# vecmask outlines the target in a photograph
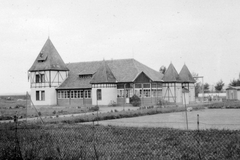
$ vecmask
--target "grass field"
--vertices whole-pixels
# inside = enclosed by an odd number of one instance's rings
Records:
[[[37,117],[39,113],[42,116],[51,116],[80,113],[84,113],[88,111],[90,109],[86,107],[81,107],[73,106],[75,107],[67,106],[38,106],[36,110],[31,104],[29,100],[28,99],[27,101],[25,96],[3,96],[1,97],[0,98],[0,120],[6,120],[13,119],[13,116],[16,115],[19,117],[23,118],[27,117],[31,118],[32,117]]]
[[[215,160],[240,159],[240,131],[219,130],[191,131],[173,129],[159,128],[147,128],[103,126],[81,125],[57,125],[44,126],[33,126],[29,127],[22,126],[16,131],[13,126],[6,126],[0,125],[0,135],[1,139],[0,144],[1,148],[0,159],[14,159],[14,157],[21,157],[24,159],[59,159],[63,160],[76,159],[143,159],[151,159],[155,160],[160,159],[168,160],[173,159],[188,160],[207,159]]]
[[[187,112],[188,118],[188,125],[189,129],[197,129],[197,115],[199,115],[199,121],[200,123],[199,128],[202,129],[207,129],[211,128],[218,129],[230,129],[234,130],[236,129],[240,129],[240,110],[238,109],[205,109],[203,110],[196,110],[191,112]],[[114,120],[100,121],[99,124],[106,125],[133,126],[142,127],[167,127],[172,128],[185,129],[187,128],[186,121],[186,116],[185,112],[176,112],[174,113],[166,113],[154,115],[145,116],[130,118],[116,119]]]

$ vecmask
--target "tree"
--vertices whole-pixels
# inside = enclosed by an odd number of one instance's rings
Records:
[[[240,80],[239,79],[237,80],[232,80],[229,85],[230,86],[240,86]]]
[[[159,72],[163,74],[165,74],[166,68],[165,66],[161,66]]]
[[[223,81],[221,80],[218,82],[217,83],[215,87],[216,91],[220,92],[222,89],[224,85]]]
[[[210,84],[206,83],[204,85],[204,92],[209,92],[209,85]]]
[[[196,77],[198,77],[198,74],[196,72],[192,72],[192,75],[196,82],[195,85],[195,97],[198,97],[198,94],[202,91],[201,82],[197,81],[200,79]]]
[[[195,97],[198,97],[198,95],[201,91],[202,89],[201,84],[202,83],[198,82],[196,83],[195,84]]]

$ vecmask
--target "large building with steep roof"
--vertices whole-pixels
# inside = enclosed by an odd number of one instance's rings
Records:
[[[127,105],[131,97],[135,94],[141,98],[142,105],[154,105],[163,98],[167,88],[173,84],[177,84],[177,86],[182,87],[183,83],[194,83],[189,75],[190,72],[186,72],[186,68],[179,75],[171,63],[164,75],[160,72],[154,70],[134,59],[128,59],[108,60],[87,62],[69,63],[65,64],[49,38],[48,38],[33,64],[29,70],[29,75],[31,91],[31,96],[32,100],[35,105],[49,105],[72,106],[110,105],[112,104]],[[164,99],[166,100],[170,100],[170,96]],[[181,103],[179,99],[174,103]]]

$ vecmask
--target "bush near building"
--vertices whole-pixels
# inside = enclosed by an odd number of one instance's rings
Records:
[[[141,104],[141,100],[135,93],[130,99],[130,103],[134,106],[140,106]]]

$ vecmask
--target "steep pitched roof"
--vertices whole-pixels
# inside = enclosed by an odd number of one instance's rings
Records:
[[[142,72],[143,72],[153,81],[162,81],[162,79],[163,75],[161,73],[154,70],[137,61],[133,59],[121,59],[117,60],[111,60],[105,61],[105,62],[110,69],[114,76],[118,83],[119,82],[133,82],[138,75]],[[79,75],[93,74],[97,72],[98,70],[102,65],[102,61],[94,61],[92,62],[86,62],[70,63],[66,64],[70,71],[69,70],[69,75],[67,79],[60,85],[58,89],[73,88],[91,88],[91,84],[90,83],[92,79],[90,78],[80,78]]]
[[[166,82],[181,82],[181,80],[178,73],[172,63],[171,63],[165,72],[164,76],[163,77],[163,81]]]
[[[113,74],[111,70],[108,65],[107,65],[105,61],[103,61],[102,64],[97,71],[93,76],[91,82],[89,83],[116,83],[116,79]]]
[[[51,70],[64,71],[68,71],[68,69],[66,65],[59,54],[49,38],[48,38],[40,52],[35,61],[29,70],[29,72],[34,71],[42,71]]]
[[[185,63],[181,70],[179,74],[180,78],[182,81],[183,82],[195,83],[195,81],[193,77],[192,76],[192,75],[189,70],[187,66],[186,67]]]
[[[240,90],[240,86],[230,86],[225,90]]]

